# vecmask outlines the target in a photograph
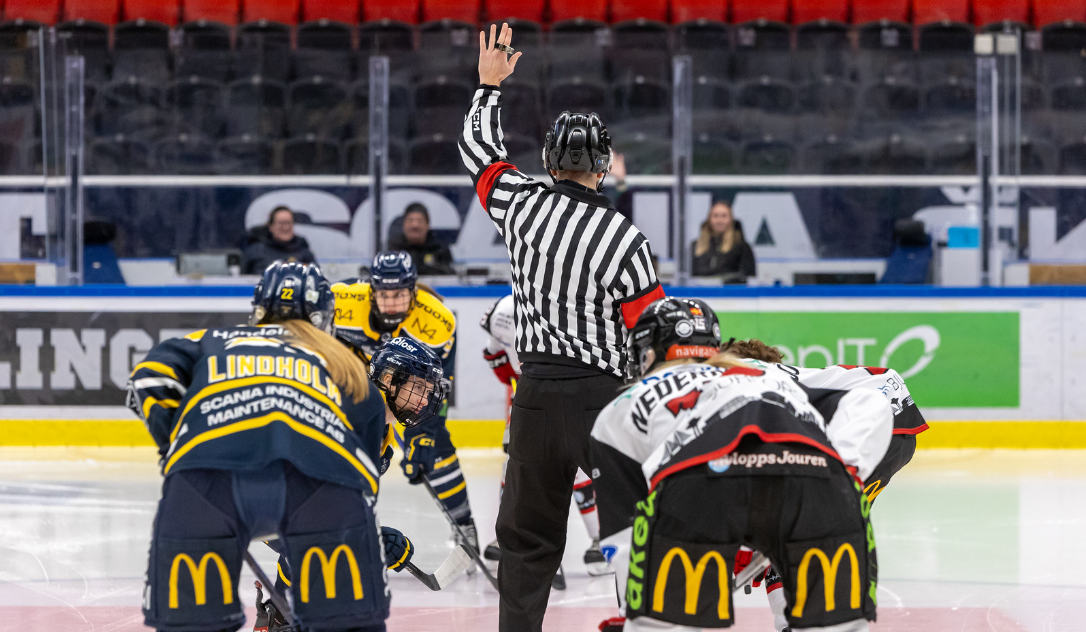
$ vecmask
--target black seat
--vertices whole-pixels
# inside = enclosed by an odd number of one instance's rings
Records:
[[[722,175],[729,175],[735,172],[736,154],[734,146],[726,140],[708,133],[694,135],[692,151],[692,173],[697,174]]]
[[[865,166],[862,154],[858,151],[854,142],[834,134],[830,134],[807,144],[802,151],[802,171],[805,173],[823,175],[840,175],[863,174]]]
[[[1047,141],[1024,135],[1021,139],[1020,147],[1021,165],[1021,175],[1051,175],[1057,169],[1057,149],[1053,144]]]
[[[537,173],[543,171],[541,145],[537,137],[528,137],[513,133],[514,134],[506,134],[503,140],[503,144],[507,152],[508,157],[507,161],[524,173]]]
[[[912,82],[889,75],[881,81],[868,86],[862,90],[860,102],[860,112],[865,135],[869,136],[880,137],[915,123],[920,111],[921,100],[920,91]]]
[[[390,74],[402,81],[412,82],[416,75],[414,44],[414,29],[410,24],[385,19],[367,22],[359,27],[359,44],[356,65],[356,73],[359,78],[368,76],[369,60],[370,56],[388,56],[390,61]]]
[[[913,30],[912,25],[886,20],[870,22],[857,27],[857,50],[853,55],[858,82],[867,83],[882,81],[885,77],[892,76],[914,81],[918,79],[913,42]]]
[[[794,68],[797,80],[801,81],[815,79],[827,75],[842,77],[851,76],[851,60],[849,34],[848,26],[842,23],[825,19],[800,24],[796,29],[797,50],[795,56],[796,61]]]
[[[623,154],[628,173],[636,175],[660,175],[672,173],[672,147],[671,142],[654,133],[650,134],[637,130],[626,128],[619,128],[612,134],[615,151]]]
[[[97,22],[82,20],[76,20],[63,23],[57,26],[57,33],[62,45],[62,53],[66,55],[82,55],[84,59],[84,74],[86,81],[94,83],[102,83],[109,80],[109,30],[107,26]],[[39,69],[32,69],[33,74],[39,74]]]
[[[975,175],[977,171],[976,142],[971,134],[960,133],[947,140],[933,144],[930,151],[930,170],[935,175]]]
[[[671,104],[670,92],[666,83],[641,76],[637,76],[630,81],[618,83],[614,88],[614,108],[611,116],[615,121],[620,122],[650,118],[670,118]]]
[[[287,133],[292,136],[303,136],[311,133],[322,139],[340,140],[347,137],[353,117],[353,102],[348,97],[347,89],[342,83],[319,76],[314,76],[291,83],[288,89],[288,98]]]
[[[651,20],[637,19],[616,24],[612,28],[613,42],[610,61],[612,82],[627,82],[638,76],[659,81],[667,81],[671,75],[670,34],[666,25]]]
[[[856,127],[855,114],[855,106],[857,98],[857,86],[850,81],[829,75],[825,75],[818,79],[801,84],[797,89],[798,128],[806,139],[824,139],[831,134],[840,137],[849,137]]]
[[[242,25],[238,28],[235,55],[235,71],[238,77],[257,75],[280,81],[287,81],[290,73],[291,43],[290,29],[285,25],[273,22],[261,21]]]
[[[947,134],[970,133],[975,128],[976,106],[976,87],[971,81],[950,75],[944,81],[926,86],[923,93],[923,118],[922,129],[927,133],[934,134],[942,139]]]
[[[88,147],[86,158],[86,172],[90,175],[143,175],[152,172],[151,149],[149,145],[121,134],[112,137],[95,139]]]
[[[458,21],[445,19],[426,23],[419,27],[419,54],[416,61],[420,79],[441,75],[460,81],[467,81],[473,83],[477,80],[478,54],[478,31],[473,25]]]
[[[222,135],[225,121],[225,104],[222,84],[194,76],[173,82],[166,91],[164,103],[172,122],[170,133],[179,134],[184,133],[202,135],[212,139]]]
[[[214,81],[225,82],[234,77],[234,68],[230,29],[222,24],[204,21],[185,23],[176,33],[178,44],[176,51],[175,64],[176,74],[180,77],[197,76]]]
[[[767,76],[763,76],[757,79],[743,83],[738,89],[736,103],[738,107],[755,109],[776,114],[790,114],[796,106],[796,93],[794,88],[788,81]]]
[[[796,147],[790,142],[767,134],[761,139],[747,142],[743,146],[739,169],[742,173],[751,174],[786,174],[795,172],[797,165]]]
[[[1080,137],[1076,140],[1062,144],[1059,150],[1058,163],[1058,173],[1061,175],[1075,175],[1079,176],[1086,175],[1086,138]]]
[[[214,144],[206,139],[197,136],[186,134],[181,134],[158,141],[155,146],[155,166],[157,173],[163,174],[194,175],[211,175],[216,173],[217,165],[217,158]]]
[[[351,28],[344,24],[323,19],[318,21],[304,23],[296,28],[296,50],[294,58],[294,69],[295,77],[301,79],[319,75],[332,79],[349,82],[354,76],[354,53],[352,49],[352,35]]]
[[[884,137],[865,142],[865,160],[869,173],[877,175],[915,175],[927,173],[927,155],[924,143],[918,140],[904,137],[898,134],[891,134]]]
[[[447,136],[443,134],[436,134],[429,137],[416,139],[409,144],[409,173],[417,175],[443,175],[456,174],[462,172],[464,167],[458,145],[456,136]]]
[[[7,140],[0,141],[0,175],[29,175],[33,173],[41,174],[43,171],[34,172],[28,158],[25,143],[7,141]]]
[[[787,81],[764,76],[756,80],[746,82],[738,86],[735,103],[736,109],[733,115],[729,133],[732,138],[741,140],[758,141],[768,136],[778,139],[792,139],[795,135],[797,119],[794,115],[796,100],[795,88]]]
[[[974,51],[974,41],[975,31],[971,25],[947,21],[922,25],[918,29],[918,61],[921,83],[941,82],[949,75],[972,81],[975,81],[976,67]]]
[[[244,135],[238,137],[223,139],[217,144],[218,160],[216,166],[218,173],[225,175],[262,175],[271,174],[274,169],[274,148],[271,142],[252,135]]]
[[[286,104],[286,88],[281,82],[269,81],[259,76],[255,76],[232,82],[227,89],[226,127],[225,132],[228,137],[239,137],[247,134],[262,137],[276,138],[282,136],[284,131]]]
[[[1043,78],[1049,84],[1056,84],[1086,76],[1086,61],[1081,52],[1086,49],[1086,23],[1068,21],[1051,24],[1044,27],[1041,33]]]
[[[603,81],[607,76],[607,63],[612,43],[612,35],[610,29],[603,23],[578,18],[552,24],[549,40],[548,60],[550,77],[552,81],[564,80],[574,76],[579,76],[589,79]]]
[[[542,118],[542,99],[539,87],[536,83],[521,81],[512,76],[502,82],[501,89],[502,93],[501,124],[503,130],[524,136],[535,138],[540,137],[540,122]]]
[[[731,75],[732,58],[731,45],[732,34],[729,25],[707,20],[699,20],[680,24],[675,27],[675,46],[676,54],[690,55],[692,59],[694,76],[704,76],[720,79],[728,79]]]
[[[37,92],[34,86],[29,83],[17,81],[5,77],[0,79],[0,138],[8,142],[19,143],[35,138],[40,132],[36,115]]]
[[[716,111],[729,109],[732,105],[733,98],[731,89],[725,81],[706,75],[694,76],[692,92],[692,104],[695,112]]]
[[[414,100],[415,122],[415,136],[428,137],[437,134],[456,136],[463,130],[464,116],[471,101],[474,91],[472,85],[464,81],[444,76],[439,76],[430,80],[420,81],[415,88]]]
[[[735,28],[735,74],[737,79],[748,79],[765,76],[789,80],[793,77],[793,57],[791,51],[791,31],[787,25],[767,20],[757,20],[739,25]]]
[[[330,175],[343,173],[341,150],[340,144],[332,140],[319,138],[314,133],[302,137],[292,138],[284,142],[282,153],[283,173],[293,175]]]
[[[412,103],[411,89],[407,86],[399,83],[389,83],[388,126],[388,133],[391,138],[403,140],[409,136],[413,108]],[[351,131],[352,136],[356,138],[364,138],[369,136],[369,117],[370,113],[369,86],[368,80],[362,80],[354,84],[351,89],[353,103]]]
[[[356,139],[348,143],[346,147],[348,172],[357,175],[364,175],[369,173],[369,139]],[[406,146],[402,140],[390,140],[388,144],[388,174],[405,174]]]
[[[1071,80],[1054,85],[1050,88],[1049,97],[1051,111],[1052,129],[1058,131],[1061,138],[1079,138],[1086,134],[1086,78],[1078,77]]]
[[[171,77],[169,65],[169,29],[165,24],[141,19],[120,24],[114,28],[114,43],[112,76],[115,80],[130,76],[137,76],[143,80],[158,83],[167,83]]]
[[[162,90],[159,86],[143,82],[136,77],[129,77],[123,80],[111,82],[100,89],[95,97],[94,124],[96,134],[100,136],[114,136],[120,134],[145,140],[156,140],[167,128],[168,122],[162,107]]]
[[[0,24],[0,76],[9,77],[15,81],[24,81],[35,84],[40,82],[40,38],[38,34],[42,25],[36,22],[18,19]]]
[[[559,81],[554,81],[547,87],[546,108],[544,115],[544,125],[549,125],[563,111],[568,110],[574,112],[596,112],[608,120],[609,108],[609,102],[606,87],[601,83],[578,76]]]

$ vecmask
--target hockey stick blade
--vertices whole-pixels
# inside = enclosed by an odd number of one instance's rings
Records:
[[[433,591],[441,590],[455,581],[473,562],[466,547],[459,544],[433,574],[427,574],[409,561],[405,566],[408,571],[421,582]]]
[[[424,572],[413,564],[407,561],[405,568],[408,572],[431,590],[434,591],[438,591],[442,588],[434,576]]]
[[[423,475],[422,480],[422,484],[431,496],[446,519],[462,541],[467,541],[460,526],[445,507],[438,495],[427,478]],[[497,580],[486,565],[480,554],[469,546],[461,545],[463,548],[482,571],[484,575],[493,587],[498,591],[498,585]]]
[[[282,616],[286,619],[288,624],[293,628],[296,624],[291,611],[287,603],[277,592],[274,588],[274,583],[269,579],[249,552],[246,550],[244,556],[244,560],[263,585],[269,587],[269,597]]]
[[[749,584],[756,578],[760,577],[771,564],[770,560],[759,552],[755,551],[750,563],[736,576],[733,586],[733,592]]]

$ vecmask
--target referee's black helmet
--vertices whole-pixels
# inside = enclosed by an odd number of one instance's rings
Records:
[[[572,113],[565,110],[556,120],[552,127],[547,133],[543,156],[544,165],[548,172],[555,171],[575,171],[607,174],[611,169],[613,157],[610,135],[597,113]]]
[[[716,314],[703,300],[667,297],[653,302],[642,312],[628,336],[628,342],[633,378],[639,379],[654,366],[663,362],[686,358],[707,359],[717,354],[720,347],[720,328]]]

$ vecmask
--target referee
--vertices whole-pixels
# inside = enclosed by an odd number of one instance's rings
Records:
[[[501,556],[498,575],[500,598],[499,631],[541,631],[552,579],[561,564],[569,507],[577,466],[590,473],[589,435],[598,412],[617,395],[627,371],[626,335],[645,306],[664,295],[655,275],[648,240],[613,208],[600,189],[612,163],[611,141],[598,115],[563,112],[547,135],[543,157],[553,185],[528,178],[508,162],[500,127],[501,81],[511,74],[521,54],[510,48],[512,30],[504,23],[497,37],[492,25],[488,47],[486,33],[480,33],[479,86],[467,117],[459,147],[482,204],[507,244],[512,270],[516,328],[516,348],[523,367],[511,411],[508,469],[496,527]]]

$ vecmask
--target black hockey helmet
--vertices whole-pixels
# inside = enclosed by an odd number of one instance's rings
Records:
[[[396,419],[407,427],[412,427],[439,413],[449,390],[440,361],[434,353],[423,345],[407,337],[398,337],[390,340],[374,353],[370,365],[370,375],[379,388],[386,394],[386,402]],[[405,387],[408,392],[400,393]]]
[[[720,327],[715,313],[703,300],[667,297],[656,301],[646,307],[629,333],[628,346],[633,378],[639,379],[652,367],[662,362],[685,358],[706,359],[718,354],[720,346]]]
[[[606,127],[596,113],[573,113],[566,111],[561,113],[547,133],[542,158],[547,171],[578,171],[594,173],[609,173],[613,159],[611,140]],[[602,181],[598,188],[602,188]]]
[[[316,264],[276,261],[265,269],[261,278],[255,287],[249,325],[278,323],[293,319],[307,320],[326,333],[334,332],[334,316],[335,296],[328,281]]]

